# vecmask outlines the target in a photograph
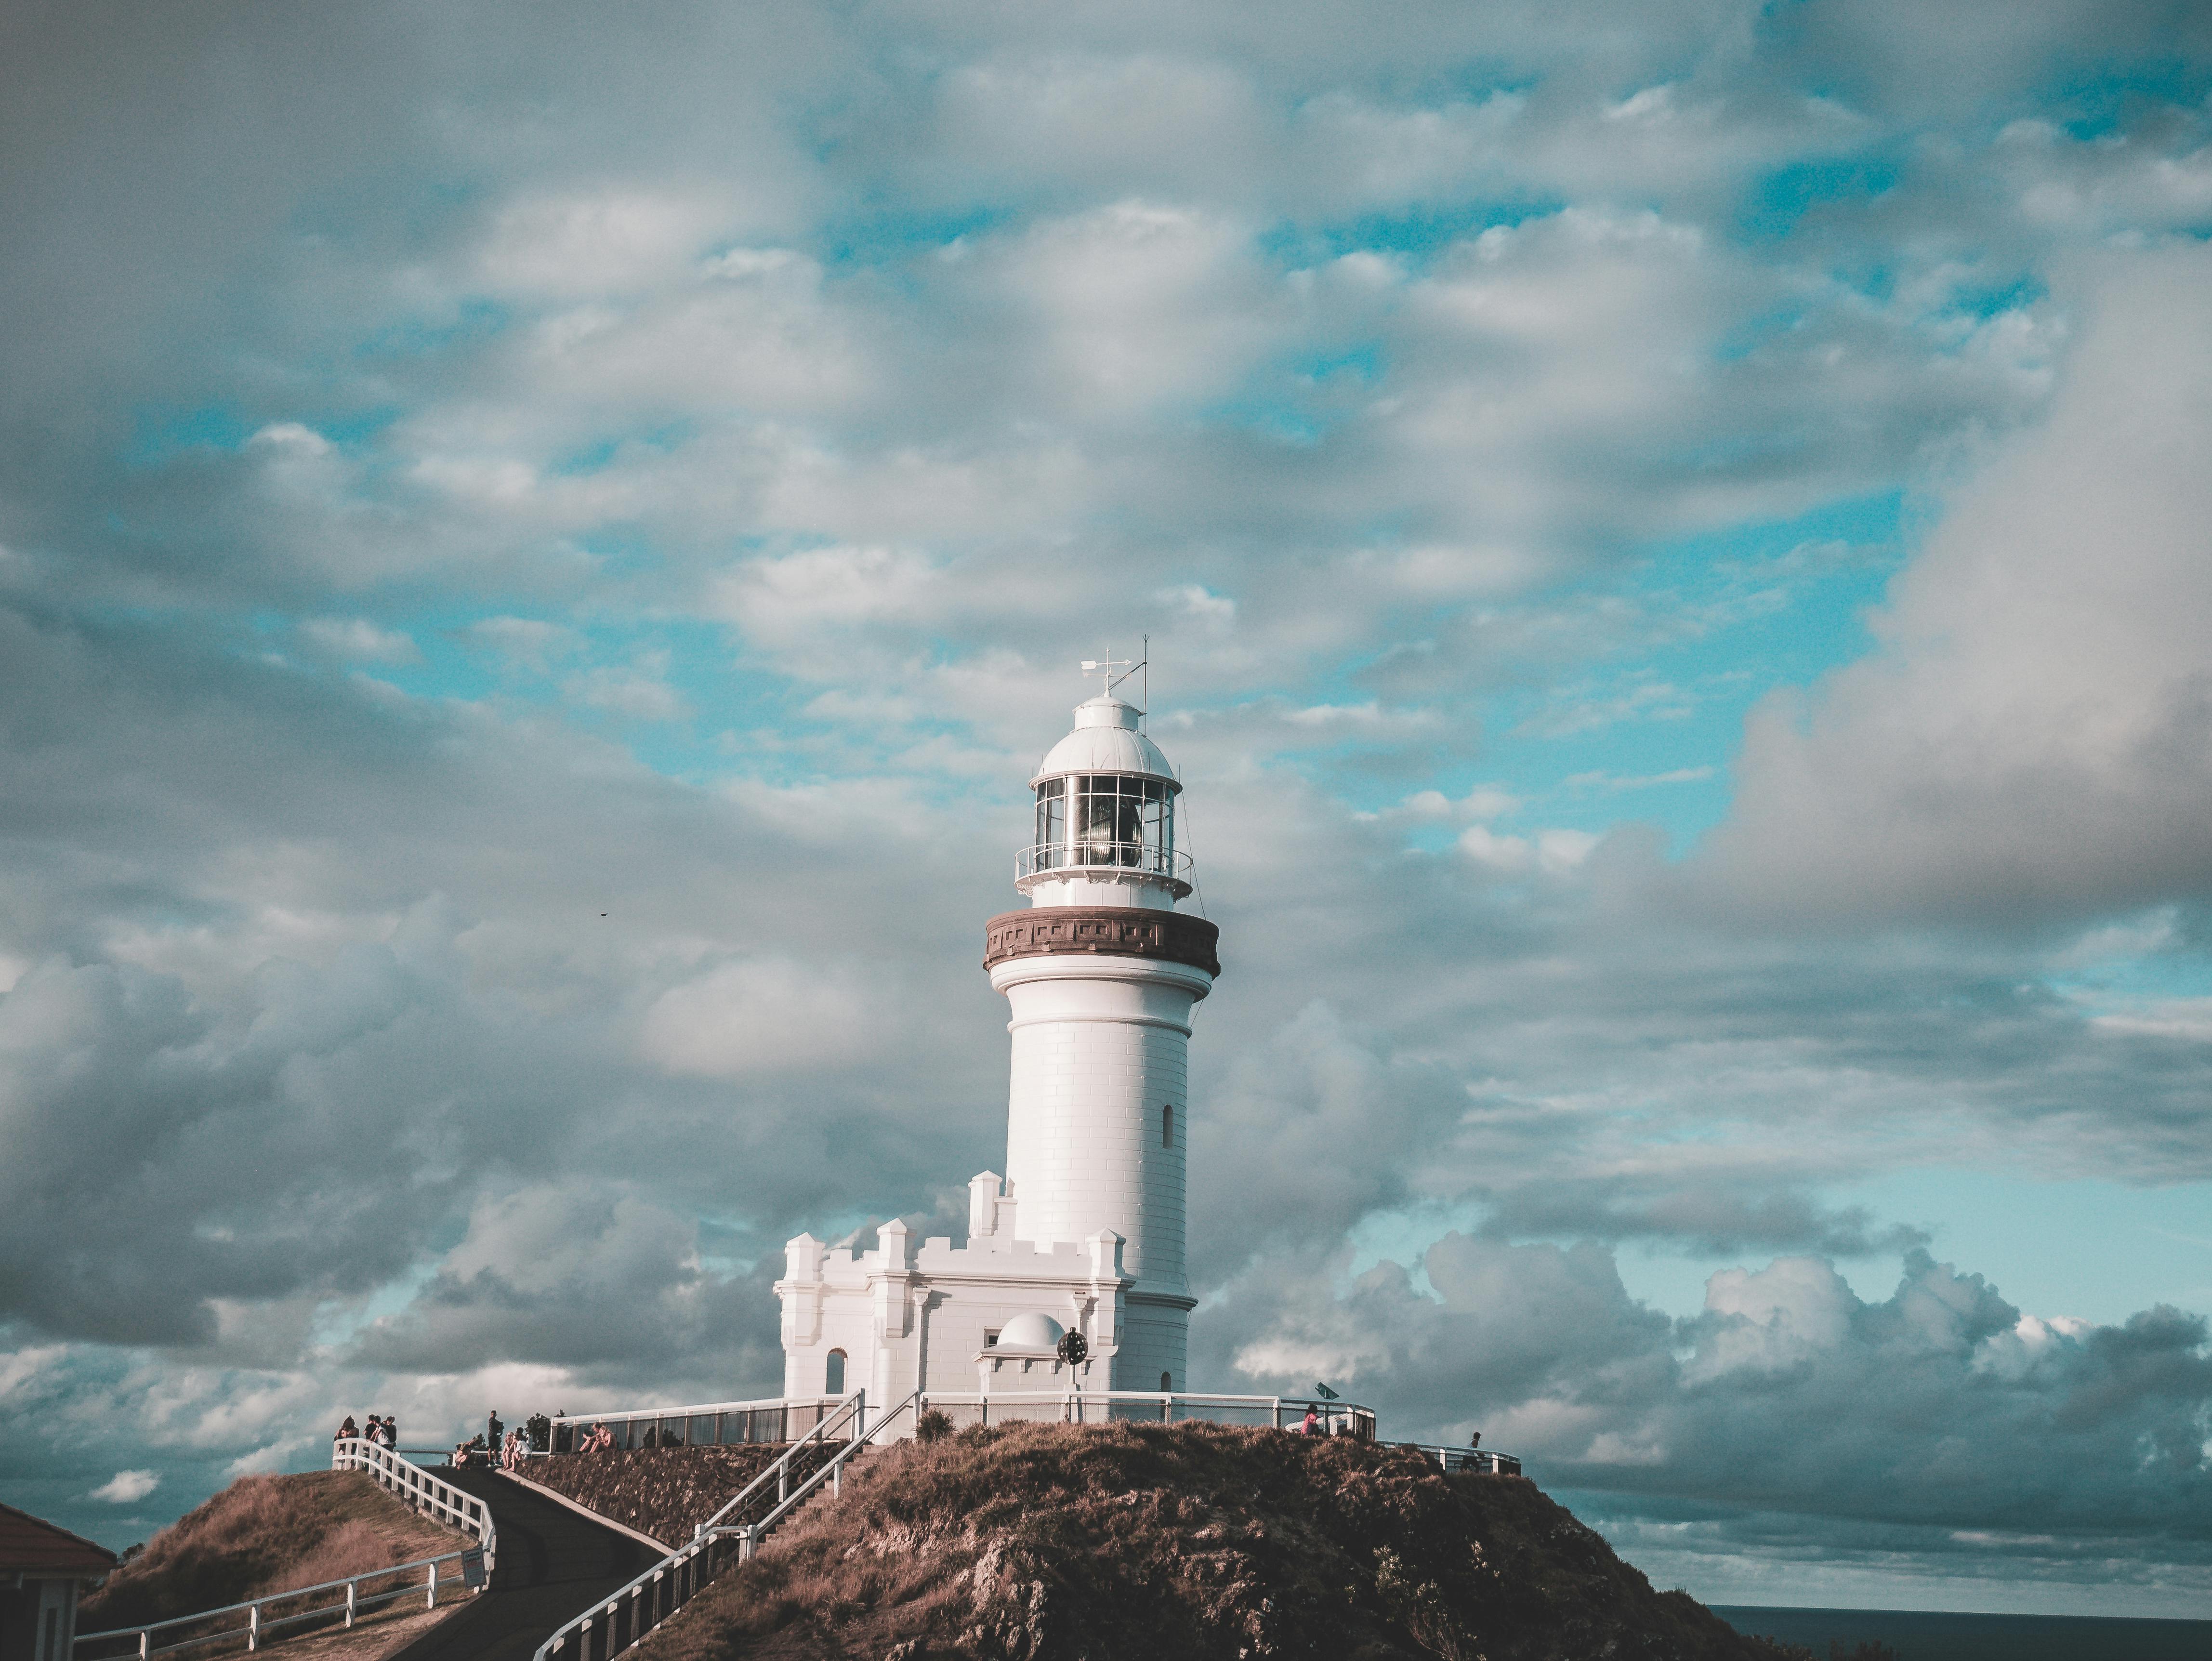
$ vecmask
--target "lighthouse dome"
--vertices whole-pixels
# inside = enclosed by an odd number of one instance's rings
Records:
[[[1109,773],[1152,777],[1164,781],[1173,791],[1181,788],[1164,754],[1138,727],[1139,712],[1127,703],[1103,693],[1076,707],[1074,728],[1051,749],[1032,777],[1031,784],[1066,775]]]
[[[1051,1350],[1058,1344],[1065,1331],[1061,1323],[1041,1311],[1021,1313],[1007,1323],[999,1334],[995,1347],[1012,1349]]]

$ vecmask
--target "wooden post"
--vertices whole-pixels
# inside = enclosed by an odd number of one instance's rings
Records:
[[[260,1605],[258,1602],[249,1606],[249,1616],[246,1648],[250,1651],[258,1650],[260,1622]]]
[[[436,1600],[438,1572],[436,1564],[434,1561],[428,1566],[426,1579],[427,1593],[426,1608],[435,1609]]]
[[[343,1626],[345,1629],[351,1630],[356,1621],[358,1580],[349,1580],[347,1585],[346,1605]]]
[[[150,1630],[142,1630],[140,1635],[139,1654],[142,1661],[148,1661],[150,1654]]]

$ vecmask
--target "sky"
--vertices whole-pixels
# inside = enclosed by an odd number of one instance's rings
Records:
[[[0,1494],[120,1548],[245,1472],[314,1468],[340,1415],[389,1410],[426,1446],[483,1417],[774,1395],[781,1243],[887,1220],[963,1233],[967,1178],[1004,1160],[1007,1038],[979,958],[1028,829],[1026,778],[1084,694],[1079,661],[1150,645],[1150,730],[1186,781],[1184,831],[1225,967],[1192,1043],[1193,1378],[1225,1391],[1342,1390],[1401,1435],[1504,1447],[1654,1579],[1713,1602],[2212,1615],[2212,11],[2191,3],[1661,0],[1563,5],[1068,3],[130,5],[0,6]]]

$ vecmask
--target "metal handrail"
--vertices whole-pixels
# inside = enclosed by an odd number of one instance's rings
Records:
[[[1445,1471],[1472,1469],[1486,1474],[1517,1476],[1522,1473],[1520,1457],[1494,1450],[1413,1442],[1389,1442],[1382,1445],[1413,1450],[1435,1459]]]
[[[365,1469],[387,1490],[394,1492],[417,1510],[428,1510],[477,1538],[483,1550],[487,1577],[496,1561],[496,1529],[489,1510],[482,1500],[444,1482],[389,1449],[360,1438],[342,1438],[333,1443],[332,1469]]]
[[[142,1658],[179,1652],[202,1645],[245,1636],[247,1650],[258,1650],[264,1637],[276,1628],[343,1611],[344,1629],[351,1629],[359,1613],[419,1589],[427,1591],[426,1607],[434,1609],[440,1565],[460,1561],[466,1553],[455,1551],[327,1581],[153,1622],[76,1635],[71,1647],[135,1635],[139,1640],[136,1653]],[[154,1646],[150,1636],[167,1628],[198,1623],[240,1610],[249,1611],[246,1626],[204,1634],[174,1644]],[[344,1603],[263,1620],[259,1611],[268,1604],[343,1586],[348,1593]],[[360,1583],[419,1569],[429,1570],[422,1586],[401,1586],[362,1597],[359,1592]]]
[[[1085,1390],[1071,1391],[929,1392],[924,1400],[924,1411],[931,1406],[978,1408],[981,1422],[989,1423],[989,1408],[995,1404],[1018,1406],[1061,1405],[1066,1422],[1091,1422],[1086,1411],[1091,1406],[1157,1408],[1163,1420],[1206,1417],[1204,1412],[1192,1409],[1224,1409],[1255,1414],[1267,1412],[1273,1428],[1287,1430],[1311,1408],[1324,1422],[1349,1421],[1360,1440],[1375,1440],[1376,1410],[1364,1404],[1339,1398],[1314,1398],[1190,1392]]]
[[[1078,875],[1092,869],[1110,872],[1135,872],[1188,884],[1194,867],[1189,854],[1147,843],[1071,841],[1036,844],[1017,852],[1017,881],[1052,873],[1065,872]]]
[[[872,1441],[863,1389],[844,1398],[830,1415],[695,1530],[694,1539],[555,1631],[535,1652],[532,1661],[549,1661],[566,1652],[572,1637],[578,1640],[578,1661],[590,1661],[593,1638],[603,1618],[606,1623],[605,1642],[599,1652],[603,1661],[618,1648],[629,1648],[687,1603],[722,1567],[720,1542],[736,1537],[738,1562],[750,1561],[758,1541],[829,1476],[835,1492],[842,1494],[842,1465],[860,1447]],[[793,1490],[789,1481],[792,1465],[811,1445],[825,1444],[832,1433],[850,1427],[845,1445]],[[732,1525],[726,1522],[773,1479],[777,1486],[778,1505],[758,1524]],[[907,1405],[904,1402],[878,1421],[878,1432]]]
[[[820,1416],[827,1416],[842,1398],[831,1395],[816,1397],[781,1397],[673,1407],[642,1408],[605,1412],[555,1415],[550,1419],[549,1444],[556,1445],[563,1431],[574,1433],[597,1423],[617,1427],[644,1422],[684,1423],[686,1445],[698,1445],[689,1439],[692,1421],[710,1416],[716,1418],[717,1445],[757,1445],[759,1442],[725,1443],[718,1439],[730,1415],[780,1414],[775,1436],[764,1440],[784,1441],[791,1412],[815,1409]]]

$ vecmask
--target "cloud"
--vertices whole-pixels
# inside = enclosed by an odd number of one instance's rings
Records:
[[[43,1510],[120,1527],[87,1493],[127,1463],[179,1508],[238,1471],[308,1463],[343,1411],[395,1410],[427,1445],[483,1410],[772,1390],[780,1371],[768,1278],[786,1234],[959,1210],[961,1183],[1004,1147],[1004,1009],[973,963],[1026,822],[1025,770],[1064,729],[1076,660],[1152,633],[1157,709],[1228,965],[1193,1046],[1193,1233],[1206,1366],[1355,1376],[1406,1429],[1509,1435],[1655,1564],[1967,1563],[2020,1594],[2104,1559],[2193,1567],[2180,1449],[2202,1350],[2185,1313],[2083,1326],[1915,1260],[1887,1300],[1851,1291],[1945,1224],[1847,1202],[1900,1170],[2162,1183],[2209,1177],[2191,661],[2202,586],[2190,561],[2202,259],[2205,116],[2169,65],[2205,43],[2167,7],[2045,5],[1990,19],[1675,4],[1343,13],[750,10],[676,0],[603,39],[459,12],[290,14],[244,33],[210,14],[47,8],[0,66],[0,279],[21,317],[0,357],[0,1453]],[[1687,874],[1623,811],[1728,768],[1751,688],[1816,680],[1752,722],[1733,824]],[[1720,1271],[1687,1323],[1626,1296],[1619,1246]],[[2019,1452],[2040,1413],[2091,1479],[2035,1516]],[[1908,553],[1865,660],[1854,619],[1901,547]],[[2148,1272],[2092,1239],[2115,1309]],[[1353,1276],[1353,1238],[1406,1258]]]
[[[413,640],[403,633],[384,630],[364,618],[312,618],[301,624],[301,634],[315,648],[343,660],[392,665],[418,662],[422,656]]]
[[[1711,848],[1711,867],[1734,889],[1765,904],[1867,913],[1936,913],[2006,925],[2203,897],[2211,860],[2212,753],[2203,742],[2212,690],[2201,644],[2212,627],[2212,569],[2203,558],[2202,526],[2212,512],[2212,480],[2199,461],[2212,440],[2212,257],[2191,246],[2100,256],[2081,271],[2089,321],[2044,426],[2002,447],[1950,494],[1940,518],[1875,620],[1877,653],[1830,676],[1805,699],[1779,695],[1754,713],[1747,728],[1731,818]]]
[[[2086,1586],[2111,1573],[2115,1550],[2128,1554],[2127,1579],[2203,1587],[2212,1572],[2200,1540],[2177,1526],[2209,1481],[2200,1445],[2212,1400],[2212,1355],[2203,1317],[2153,1309],[2115,1327],[2037,1319],[2008,1305],[1984,1281],[1913,1250],[1890,1298],[1863,1302],[1823,1257],[1792,1257],[1712,1276],[1702,1312],[1674,1323],[1630,1299],[1601,1247],[1492,1243],[1451,1233],[1428,1250],[1423,1266],[1433,1295],[1416,1293],[1395,1264],[1383,1264],[1338,1298],[1306,1269],[1257,1270],[1252,1292],[1274,1306],[1236,1354],[1237,1365],[1262,1388],[1316,1370],[1449,1442],[1480,1427],[1486,1444],[1518,1451],[1554,1490],[1598,1489],[1638,1498],[1611,1502],[1615,1515],[1711,1517],[1716,1500],[1742,1508],[1680,1557],[1752,1550],[1759,1529],[1805,1530],[1808,1512],[1849,1523],[1827,1536],[1845,1561],[1859,1540],[1918,1557],[1905,1574],[2002,1579],[2016,1564],[1990,1560],[1977,1529],[2009,1533],[2044,1573]]]
[[[110,1481],[92,1491],[89,1498],[116,1504],[133,1504],[150,1494],[160,1484],[161,1477],[150,1469],[118,1471]]]

